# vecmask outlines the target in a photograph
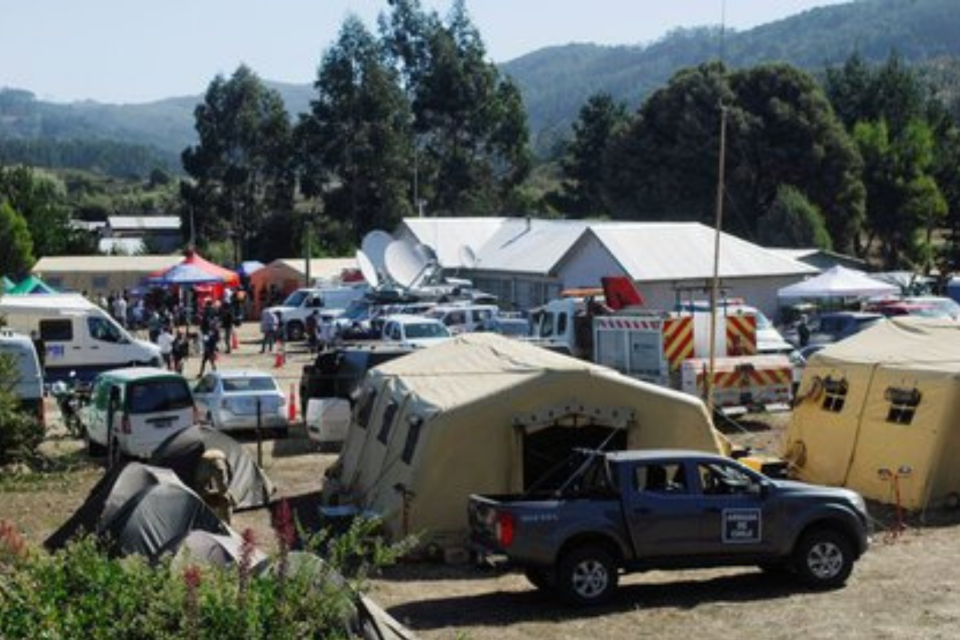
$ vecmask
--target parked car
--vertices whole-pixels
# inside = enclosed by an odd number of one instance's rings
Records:
[[[372,343],[364,345],[354,345],[321,352],[312,364],[304,366],[300,384],[300,398],[308,436],[322,446],[333,446],[343,442],[350,419],[355,394],[367,372],[376,366],[413,352],[413,347],[387,343]]]
[[[479,331],[488,325],[490,321],[499,314],[499,309],[496,305],[455,303],[447,305],[438,305],[423,314],[427,317],[436,319],[443,323],[454,335],[461,333]]]
[[[194,394],[201,420],[217,429],[227,431],[254,430],[258,427],[271,430],[283,437],[287,435],[289,427],[287,399],[271,374],[253,370],[218,370],[207,374],[195,385]]]
[[[733,460],[696,451],[634,450],[617,452],[579,451],[570,462],[574,472],[561,474],[559,482],[516,495],[474,495],[469,498],[468,513],[474,547],[480,554],[502,555],[523,569],[533,586],[556,593],[575,605],[594,605],[606,600],[614,594],[620,572],[755,564],[765,570],[789,571],[811,587],[832,588],[843,584],[868,545],[868,517],[863,497],[849,490],[769,478]]]
[[[817,319],[809,340],[809,344],[825,344],[840,341],[855,334],[884,320],[884,316],[878,313],[845,311],[820,314]]]
[[[382,333],[382,339],[397,342],[401,344],[416,347],[426,347],[450,340],[453,336],[445,325],[435,319],[412,315],[393,315],[385,318]]]
[[[124,457],[147,459],[154,449],[171,435],[194,424],[197,417],[193,397],[186,379],[180,374],[155,368],[123,368],[102,373],[94,380],[89,404],[80,410],[80,420],[86,432],[88,450],[93,455],[108,452],[113,463]]]

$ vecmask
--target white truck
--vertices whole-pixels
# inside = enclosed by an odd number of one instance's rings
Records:
[[[573,355],[594,361],[641,380],[681,390],[705,399],[709,367],[709,313],[661,312],[630,308],[612,312],[588,299],[564,298],[550,302],[536,311],[534,322],[534,336],[546,346],[566,349]],[[714,405],[729,412],[747,406],[787,406],[791,399],[792,365],[785,354],[759,354],[756,315],[744,312],[719,316],[716,327],[714,372],[712,388]]]
[[[280,312],[286,339],[293,341],[305,338],[307,318],[317,311],[318,320],[329,321],[334,319],[344,311],[353,301],[361,299],[369,289],[366,285],[325,288],[306,288],[298,289],[292,293],[279,305],[267,308],[266,312]]]

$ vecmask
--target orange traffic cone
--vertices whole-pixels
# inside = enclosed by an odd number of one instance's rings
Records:
[[[284,354],[282,350],[278,350],[275,355],[275,359],[274,368],[282,368],[285,362],[285,358]]]
[[[297,413],[297,405],[296,388],[294,384],[291,384],[289,397],[288,398],[288,422],[292,423],[296,421]]]

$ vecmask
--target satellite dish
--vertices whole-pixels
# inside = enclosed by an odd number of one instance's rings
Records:
[[[462,266],[468,269],[472,269],[476,267],[478,260],[476,254],[470,246],[466,245],[461,245],[459,252],[460,261]]]
[[[385,273],[385,253],[388,245],[394,241],[393,237],[385,231],[381,230],[374,230],[367,233],[362,240],[361,249],[379,274]]]
[[[368,285],[372,288],[379,286],[380,280],[379,274],[368,256],[361,250],[357,250],[356,254],[356,258],[361,272]]]
[[[419,251],[411,243],[401,240],[394,240],[386,248],[384,256],[386,271],[393,280],[402,286],[409,288],[414,286],[429,263]]]

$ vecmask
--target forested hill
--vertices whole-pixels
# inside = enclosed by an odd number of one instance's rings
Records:
[[[882,61],[894,50],[910,62],[936,66],[939,78],[956,83],[956,78],[943,78],[943,70],[957,70],[955,65],[944,64],[943,59],[960,56],[960,3],[956,0],[861,0],[851,3],[815,9],[747,31],[725,33],[724,58],[731,66],[748,66],[771,60],[786,61],[810,70],[818,70],[829,64],[839,64],[855,51],[870,61]],[[576,44],[539,50],[502,65],[521,87],[538,147],[541,151],[566,130],[589,95],[603,90],[635,107],[645,95],[663,85],[676,70],[718,57],[721,43],[718,27],[677,30],[649,45],[606,47],[588,44]]]
[[[787,61],[813,71],[841,62],[856,50],[868,60],[881,61],[894,49],[906,60],[927,66],[948,97],[956,97],[960,83],[960,36],[960,2],[956,0],[863,0],[817,9],[743,32],[727,32],[724,58],[735,67],[773,60]],[[63,104],[40,101],[27,91],[0,90],[0,162],[19,161],[42,165],[52,162],[75,163],[84,158],[99,159],[100,166],[112,167],[128,145],[131,156],[146,165],[156,162],[176,170],[180,152],[195,141],[192,112],[203,96],[176,97],[144,104],[113,105],[90,102]],[[566,131],[589,96],[603,90],[635,107],[643,97],[664,84],[676,70],[718,57],[720,31],[715,27],[675,31],[650,45],[603,47],[586,43],[543,49],[501,65],[516,80],[523,91],[536,150],[544,154]],[[292,116],[305,111],[313,94],[312,86],[266,82],[280,92]]]

